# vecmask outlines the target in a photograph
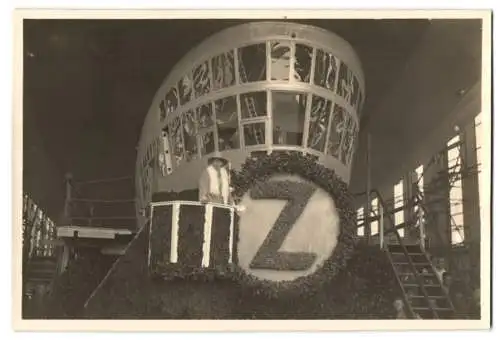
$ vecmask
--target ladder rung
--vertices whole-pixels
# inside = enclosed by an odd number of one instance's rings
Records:
[[[448,299],[444,296],[428,296],[429,299]],[[412,296],[411,297],[411,298],[420,299],[425,299],[426,297],[424,296],[414,295]]]
[[[413,263],[414,266],[430,266],[428,267],[432,266],[428,263]],[[411,265],[407,262],[393,262],[394,265]]]
[[[436,276],[432,273],[418,273],[419,276],[431,277],[435,277]],[[404,272],[397,274],[401,276],[406,275],[414,275],[414,273],[410,272]]]
[[[427,307],[412,307],[413,310],[418,311],[431,311],[431,309]],[[453,311],[453,309],[449,308],[437,307],[432,308],[436,311]]]
[[[425,256],[425,254],[423,253],[408,253],[408,255],[413,256]],[[396,255],[405,255],[405,253],[399,252],[391,252],[391,254]]]
[[[403,286],[414,287],[420,287],[420,285],[417,283],[404,283],[403,281]],[[433,287],[437,288],[438,287],[442,287],[439,285],[428,284],[424,284],[421,286],[427,287]]]

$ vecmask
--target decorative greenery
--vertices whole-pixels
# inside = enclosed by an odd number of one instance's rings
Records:
[[[236,278],[244,287],[250,287],[252,292],[257,295],[263,295],[273,298],[280,296],[288,297],[295,295],[304,296],[314,294],[320,289],[331,282],[340,269],[344,267],[352,252],[355,242],[354,236],[356,231],[356,216],[353,204],[353,199],[346,184],[336,175],[335,171],[318,164],[315,157],[295,152],[274,152],[269,155],[264,155],[248,158],[242,166],[241,171],[232,173],[232,183],[235,197],[241,197],[257,185],[269,179],[274,175],[285,174],[297,175],[304,179],[313,183],[328,193],[334,201],[339,214],[341,227],[337,245],[331,256],[315,273],[289,281],[276,282],[268,280],[262,280],[240,269],[236,273]]]
[[[291,225],[290,219],[295,220],[305,207],[307,201],[302,198],[310,196],[311,186],[304,184],[300,185],[296,182],[267,182],[273,175],[284,174],[296,175],[314,184],[328,193],[335,203],[340,219],[341,230],[338,239],[337,245],[330,258],[313,274],[290,281],[277,282],[268,280],[262,280],[244,271],[240,268],[231,266],[226,266],[214,268],[203,268],[199,266],[182,264],[174,265],[162,261],[163,254],[156,254],[155,249],[168,249],[169,235],[164,235],[155,231],[155,235],[152,239],[152,257],[154,265],[153,276],[169,280],[183,279],[188,280],[209,281],[215,278],[231,278],[246,287],[253,293],[270,297],[314,294],[316,290],[329,283],[339,270],[344,267],[354,246],[354,234],[356,230],[356,215],[353,207],[352,198],[345,183],[331,170],[317,163],[316,157],[294,152],[275,152],[269,155],[261,155],[257,157],[250,157],[242,166],[241,171],[232,173],[232,181],[235,197],[241,197],[246,193],[250,191],[253,197],[264,197],[271,193],[296,202],[292,209],[284,209],[276,224],[283,226]],[[283,240],[285,231],[282,227],[278,234],[269,236]],[[302,262],[296,258],[292,261],[285,261],[298,265]],[[292,254],[301,257],[315,254]],[[278,253],[283,259],[283,255],[293,255]],[[175,195],[168,194],[169,199]],[[171,220],[167,217],[160,220]]]
[[[172,206],[154,206],[151,234],[149,238],[150,246],[150,259],[149,268],[151,277],[156,279],[161,278],[165,280],[175,280],[179,279],[201,281],[208,281],[216,277],[223,278],[229,278],[234,270],[228,262],[229,256],[229,221],[231,217],[230,211],[214,207],[212,215],[213,227],[211,232],[210,263],[208,267],[202,267],[201,263],[203,255],[203,227],[205,216],[205,206],[199,206],[181,205],[179,212],[179,225],[177,249],[179,257],[177,263],[170,263],[171,232]],[[173,196],[170,201],[179,199]]]
[[[95,293],[85,311],[84,318],[109,319],[274,319],[389,319],[395,316],[392,306],[394,299],[398,297],[399,289],[386,255],[377,247],[359,244],[355,248],[345,268],[340,270],[332,280],[314,293],[302,296],[298,295],[292,296],[288,299],[272,298],[266,295],[253,296],[236,281],[215,279],[208,281],[180,280],[151,280],[147,275],[147,233],[142,231],[124,256],[123,255],[107,279]]]
[[[114,256],[102,255],[99,249],[80,249],[78,253],[78,257],[70,262],[65,272],[55,279],[51,293],[44,302],[44,309],[40,317],[64,319],[69,318],[75,318],[80,316],[82,312],[84,302],[99,284],[118,257]]]
[[[238,310],[234,313],[243,319],[390,319],[395,318],[395,313],[392,305],[394,300],[399,297],[400,291],[389,261],[385,253],[376,246],[370,246],[359,242],[355,247],[345,267],[339,270],[336,276],[321,288],[302,296],[297,294],[286,299],[280,298],[272,298],[267,295],[255,296],[249,296],[245,290],[241,295],[249,297],[240,300]]]
[[[312,157],[293,154],[272,154],[247,160],[240,171],[233,173],[236,194],[240,197],[253,188],[258,181],[265,181],[275,174],[286,173],[297,175],[312,182],[332,195],[340,215],[342,226],[338,244],[331,257],[318,271],[310,276],[280,284],[259,280],[234,267],[223,268],[219,267],[214,270],[200,272],[199,268],[164,267],[173,275],[167,280],[156,280],[148,275],[147,257],[148,251],[148,234],[145,228],[140,233],[90,300],[85,312],[85,318],[142,319],[296,319],[383,319],[394,318],[392,304],[400,292],[386,255],[377,247],[361,244],[355,244],[353,236],[356,228],[354,210],[346,184],[336,177],[334,172],[316,164],[316,160]],[[78,298],[84,301],[88,296]],[[75,278],[82,276],[75,273]]]
[[[218,265],[214,267],[209,267],[205,268],[200,266],[177,264],[162,263],[155,266],[155,272],[151,274],[152,279],[161,279],[165,281],[187,280],[194,281],[200,281],[205,282],[212,281],[215,279],[232,279],[237,270],[235,265],[231,264],[223,265]]]

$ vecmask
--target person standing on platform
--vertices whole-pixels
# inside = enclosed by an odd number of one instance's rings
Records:
[[[200,202],[205,203],[234,204],[231,195],[230,180],[230,176],[228,168],[229,161],[218,154],[208,159],[208,165],[203,172],[199,181],[199,198]]]

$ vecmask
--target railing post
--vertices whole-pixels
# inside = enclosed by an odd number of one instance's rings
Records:
[[[381,201],[381,198],[379,198],[378,203],[379,214],[380,218],[379,227],[380,228],[379,232],[380,244],[380,248],[383,249],[384,245],[384,236],[385,238],[384,229],[384,206]]]
[[[371,135],[369,131],[367,134],[367,143],[366,160],[367,164],[366,168],[367,170],[366,185],[366,196],[365,219],[365,231],[364,233],[367,239],[367,242],[370,243],[371,235],[371,225],[370,220],[372,207],[371,206],[371,149]]]
[[[423,212],[419,204],[418,209],[418,214],[419,212],[418,220],[419,224],[420,240],[421,249],[425,251],[425,233],[424,229]]]
[[[64,217],[64,223],[67,224],[71,224],[71,211],[72,189],[72,181],[73,177],[71,173],[66,173],[65,178],[65,186],[66,188],[65,193],[64,214],[63,219]]]

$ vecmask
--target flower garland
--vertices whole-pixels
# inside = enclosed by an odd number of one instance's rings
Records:
[[[303,155],[297,152],[274,152],[269,155],[264,155],[248,158],[239,172],[233,171],[232,176],[232,183],[235,197],[241,197],[246,193],[265,182],[273,175],[284,174],[296,175],[313,183],[328,193],[334,201],[339,214],[341,228],[337,245],[332,254],[316,272],[308,276],[304,276],[291,281],[284,281],[278,282],[260,279],[246,272],[239,267],[234,277],[244,287],[248,287],[253,294],[264,295],[271,298],[282,297],[290,297],[296,295],[304,296],[314,294],[323,287],[331,282],[340,269],[345,267],[347,261],[350,257],[355,244],[356,220],[356,215],[353,205],[353,200],[346,183],[341,180],[332,169],[327,168],[317,163],[317,159],[311,155]],[[299,196],[299,192],[293,194]]]

